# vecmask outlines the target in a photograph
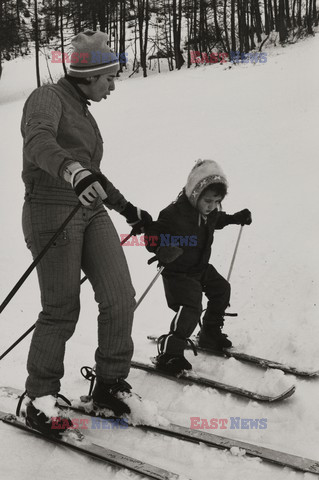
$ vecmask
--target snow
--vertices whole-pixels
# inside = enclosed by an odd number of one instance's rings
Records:
[[[198,158],[212,158],[220,163],[229,180],[230,191],[222,206],[230,213],[248,207],[253,213],[253,225],[244,228],[231,279],[232,291],[231,310],[240,316],[227,319],[225,330],[237,347],[255,355],[313,370],[319,369],[319,350],[315,339],[319,337],[318,308],[319,258],[317,254],[319,227],[317,135],[319,109],[317,53],[319,49],[319,37],[310,37],[295,45],[270,49],[267,64],[233,66],[226,64],[195,68],[117,82],[116,90],[106,102],[92,105],[91,110],[99,125],[106,147],[101,169],[131,202],[149,210],[154,216],[175,198],[185,183],[188,173]],[[263,404],[206,388],[181,384],[133,369],[127,381],[144,400],[150,423],[161,417],[174,423],[190,427],[191,418],[212,419],[244,419],[267,419],[267,429],[215,429],[214,433],[319,460],[318,379],[302,379],[276,371],[267,371],[230,359],[195,356],[188,350],[187,357],[198,374],[261,392],[275,393],[292,384],[296,384],[296,393],[282,403]],[[32,261],[24,243],[21,226],[21,210],[23,202],[23,185],[20,179],[21,157],[20,119],[24,101],[36,83],[31,60],[23,59],[6,65],[0,85],[1,141],[3,159],[0,166],[1,184],[0,195],[2,228],[0,262],[0,286],[3,299]],[[194,480],[214,478],[226,480],[241,478],[252,479],[309,479],[313,476],[280,468],[245,456],[237,449],[228,452],[131,429],[88,430],[84,432],[90,441],[138,458]],[[106,476],[109,480],[136,479],[141,477],[124,470],[120,471],[14,430],[0,421],[1,477],[12,480],[55,479],[57,474],[68,480],[87,475],[93,480]],[[88,392],[88,384],[79,374],[82,365],[93,365],[97,331],[95,320],[97,311],[90,285],[86,281],[81,294],[81,315],[76,332],[67,345],[62,393],[73,399]],[[162,284],[159,279],[136,312],[134,326],[135,360],[146,361],[156,354],[156,345],[145,338],[150,333],[158,335],[167,331],[172,314],[166,305]],[[34,323],[40,308],[37,278],[34,272],[2,313],[1,353]],[[30,336],[1,361],[0,384],[23,389],[26,374],[26,361]],[[147,266],[148,255],[144,247],[127,247],[125,251],[138,298],[156,274],[155,265]],[[226,276],[239,231],[238,226],[230,226],[216,233],[211,262]],[[0,409],[14,412],[17,399],[0,391]],[[111,215],[120,236],[130,232],[122,218],[112,211]],[[136,423],[140,423],[142,412],[137,409]]]
[[[42,412],[49,417],[58,417],[59,415],[59,411],[56,407],[55,404],[56,400],[54,396],[50,395],[48,395],[43,397],[37,398],[34,400],[33,405]]]

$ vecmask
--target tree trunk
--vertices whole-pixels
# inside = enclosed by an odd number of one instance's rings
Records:
[[[174,67],[172,54],[173,50],[172,41],[172,30],[171,26],[172,22],[171,21],[171,17],[170,0],[168,0],[168,33],[169,45],[168,58],[168,62],[170,66],[170,71],[174,70]]]
[[[148,38],[149,18],[149,0],[145,0],[145,25],[144,44],[144,61],[143,76],[146,77],[147,77],[147,52]]]
[[[303,0],[298,0],[298,6],[297,21],[297,25],[300,27],[302,24],[301,6],[302,1]]]
[[[270,31],[273,31],[274,29],[274,17],[273,13],[272,0],[268,0],[268,4],[269,20],[269,27]]]
[[[149,17],[148,19],[149,13],[149,0],[137,0],[138,8],[138,15],[139,33],[140,55],[140,60],[143,71],[143,76],[147,78],[147,53],[148,33]],[[144,26],[145,22],[145,32],[143,32]]]
[[[286,24],[288,29],[292,28],[291,27],[290,9],[289,4],[289,0],[285,0],[285,8]]]
[[[105,32],[106,28],[106,24],[105,5],[105,1],[103,0],[95,0],[95,1],[97,5],[97,15],[100,27],[100,31]]]
[[[250,42],[250,48],[253,49],[256,47],[255,42],[255,35],[254,16],[254,2],[255,1],[251,0],[250,5],[250,26],[249,30]]]
[[[269,14],[268,11],[268,6],[267,4],[268,0],[264,0],[264,14],[265,30],[265,34],[268,35],[269,35],[270,31]]]
[[[187,15],[186,19],[187,25],[187,39],[188,37],[187,45],[187,68],[190,68],[191,63],[190,52],[190,47],[191,29],[191,24],[190,20],[191,16],[189,2],[189,0],[187,0],[187,5],[186,3],[187,9]]]
[[[221,30],[218,23],[218,19],[217,4],[216,0],[214,0],[213,3],[213,9],[214,21],[216,33],[216,41],[221,43],[223,47],[224,51],[226,48],[223,41],[221,33]],[[239,3],[239,0],[238,1]]]
[[[316,6],[316,0],[313,0],[313,18],[315,26],[318,26],[318,16]]]
[[[231,45],[232,51],[236,52],[236,33],[235,16],[236,12],[235,11],[235,1],[237,0],[231,0]]]
[[[59,0],[56,0],[55,3],[54,16],[55,14],[55,29],[58,30],[59,28]],[[75,23],[74,21],[74,25],[75,27]]]
[[[16,0],[16,14],[17,24],[20,28],[21,21],[20,23],[20,15],[19,4],[19,0]]]
[[[0,0],[0,79],[1,79],[3,67],[2,66],[2,41],[3,23],[3,2]]]
[[[262,23],[260,11],[259,2],[258,0],[253,0],[254,2],[255,21],[256,23],[256,33],[258,41],[259,42],[263,41],[262,40]]]
[[[123,65],[126,66],[125,46],[126,32],[126,21],[125,23],[126,17],[126,2],[125,0],[121,0],[120,3],[120,36],[119,43],[120,65],[120,70],[122,73],[123,69]]]
[[[225,37],[226,47],[226,51],[230,56],[230,48],[228,32],[227,19],[227,0],[224,0],[223,18],[224,28]]]
[[[246,26],[245,15],[244,0],[238,0],[237,8],[238,14],[238,22],[239,38],[240,48],[239,49],[242,54],[245,50],[246,44]]]
[[[35,54],[36,66],[36,73],[37,87],[41,86],[40,74],[39,65],[39,35],[38,14],[38,5],[37,0],[34,0],[34,13],[35,17],[34,22],[34,26],[35,46],[35,50],[36,56]]]
[[[197,25],[197,9],[198,3],[197,5],[197,0],[194,0],[193,9],[193,29],[194,47],[195,51],[198,51],[198,42]]]
[[[306,15],[307,25],[307,33],[309,34],[313,34],[312,23],[312,0],[309,0],[308,9],[308,11]]]
[[[285,17],[285,7],[284,0],[279,0],[279,11],[278,18],[279,34],[279,38],[281,43],[284,43],[287,39],[287,31]]]
[[[178,12],[176,11],[177,7],[176,0],[173,0],[173,32],[174,52],[176,69],[180,69],[184,63],[185,61],[182,55],[180,47],[181,37],[181,0],[179,0],[178,8]]]
[[[279,22],[279,18],[277,4],[277,0],[274,0],[274,6],[273,11],[274,9],[275,28],[276,32],[279,32],[280,27]]]
[[[64,44],[63,25],[63,6],[62,1],[64,0],[59,0],[59,6],[60,24],[60,32],[61,46],[62,60],[62,64],[65,76],[67,73],[67,71],[64,58]]]

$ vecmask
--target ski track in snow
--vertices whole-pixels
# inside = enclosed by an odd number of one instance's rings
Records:
[[[252,354],[304,368],[319,368],[318,298],[319,260],[317,253],[319,226],[317,136],[319,106],[317,53],[319,49],[319,36],[288,47],[270,49],[267,64],[233,66],[229,64],[210,66],[117,82],[116,90],[106,102],[92,105],[91,110],[98,122],[104,141],[105,153],[101,169],[130,201],[150,211],[154,216],[175,198],[185,183],[189,171],[197,158],[212,158],[220,162],[228,177],[231,190],[222,207],[230,213],[249,207],[253,215],[253,225],[244,229],[232,276],[232,302],[230,310],[238,312],[238,318],[228,318],[225,329],[235,345]],[[128,379],[136,392],[149,402],[150,418],[158,412],[172,422],[189,427],[191,417],[210,418],[267,418],[267,429],[214,430],[216,433],[319,460],[318,379],[302,379],[276,371],[265,371],[236,361],[204,356],[194,357],[189,350],[186,355],[200,374],[257,391],[274,391],[294,382],[298,390],[290,399],[278,404],[266,405],[208,389],[180,384],[132,369]],[[23,197],[20,122],[23,104],[35,81],[25,60],[6,65],[0,85],[0,96],[2,161],[0,168],[2,183],[0,193],[2,229],[0,263],[0,287],[3,299],[32,261],[24,244],[21,226],[21,212]],[[196,480],[215,478],[225,480],[238,479],[310,479],[314,476],[275,467],[255,459],[151,434],[133,428],[128,430],[90,430],[86,432],[89,440]],[[104,477],[112,480],[137,479],[142,477],[126,471],[120,471],[14,430],[0,422],[1,478],[13,480],[54,480],[57,475],[68,480],[87,475],[93,480]],[[76,332],[67,345],[62,392],[72,399],[88,392],[88,384],[79,374],[81,366],[94,364],[97,307],[94,302],[91,288],[88,282],[83,285],[81,297],[82,310]],[[156,346],[146,339],[147,334],[161,334],[167,331],[172,315],[166,305],[160,279],[136,312],[134,325],[135,359],[145,361],[156,354]],[[2,331],[0,343],[2,352],[36,320],[40,305],[36,276],[34,272],[1,315]],[[0,384],[23,388],[26,375],[26,361],[30,337],[1,361]],[[138,298],[156,273],[155,267],[145,264],[149,256],[144,248],[126,246],[125,250]],[[211,261],[222,274],[226,275],[238,233],[237,225],[216,233]],[[16,399],[0,395],[0,409],[15,412]],[[130,233],[122,217],[110,212],[119,234]]]

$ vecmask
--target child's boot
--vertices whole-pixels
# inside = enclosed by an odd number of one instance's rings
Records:
[[[220,351],[226,348],[232,347],[232,342],[228,338],[226,334],[222,333],[222,328],[225,320],[221,317],[216,317],[215,321],[207,324],[204,318],[203,324],[198,337],[198,343],[199,347],[204,348]]]
[[[181,341],[181,340],[173,334],[166,335],[162,335],[158,340],[158,349],[159,353],[156,359],[156,368],[172,375],[177,375],[181,374],[185,370],[191,370],[192,366],[184,356],[184,349],[186,345],[186,340]]]
[[[160,370],[164,371],[172,375],[177,375],[181,374],[185,370],[191,370],[192,366],[183,355],[178,355],[162,353],[156,357],[156,368]]]

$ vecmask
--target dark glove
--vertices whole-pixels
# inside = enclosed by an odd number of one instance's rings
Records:
[[[233,221],[232,223],[240,225],[250,225],[252,222],[252,218],[251,213],[248,209],[244,209],[244,210],[238,212],[234,214],[232,219]]]
[[[179,247],[173,246],[163,246],[158,248],[156,252],[156,256],[159,261],[161,264],[165,264],[170,263],[174,261],[180,256],[183,254],[183,249]]]
[[[107,199],[107,195],[105,189],[106,183],[106,179],[103,175],[99,173],[95,173],[90,170],[84,168],[76,170],[72,176],[70,181],[72,186],[80,201],[84,206],[89,206],[99,197],[103,200]]]
[[[138,235],[144,232],[144,227],[149,225],[152,221],[152,217],[148,212],[134,206],[129,202],[128,202],[122,212],[120,212],[126,219],[127,223],[132,227],[132,235]]]

